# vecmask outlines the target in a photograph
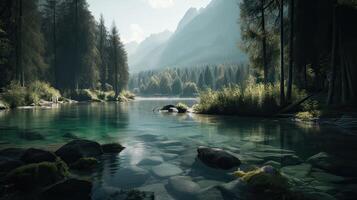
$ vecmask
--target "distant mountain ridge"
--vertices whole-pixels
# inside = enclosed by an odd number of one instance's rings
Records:
[[[167,67],[185,67],[195,65],[230,63],[241,63],[247,60],[245,54],[238,48],[238,44],[241,40],[239,24],[240,11],[239,6],[239,0],[212,0],[208,6],[199,10],[195,8],[190,8],[179,23],[176,30],[173,34],[166,32],[152,35],[139,44],[139,45],[134,53],[129,54],[129,67],[132,72]]]

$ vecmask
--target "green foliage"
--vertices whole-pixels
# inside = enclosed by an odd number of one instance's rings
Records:
[[[47,83],[39,81],[35,81],[31,83],[30,84],[28,88],[30,93],[35,94],[37,94],[39,98],[48,101],[54,101],[60,97],[61,97],[61,95],[59,91],[52,87]]]
[[[252,80],[248,82],[247,86],[243,87],[238,85],[232,85],[225,87],[220,91],[216,91],[208,90],[200,93],[200,103],[195,107],[196,111],[200,113],[215,114],[231,114],[253,116],[270,115],[274,113],[280,109],[279,101],[280,89],[279,84],[269,84],[265,85],[260,83],[256,83]],[[294,96],[293,99],[299,99],[300,95],[298,96]]]
[[[182,89],[183,91],[182,86],[182,82],[180,78],[178,77],[173,81],[172,88],[172,94],[177,95],[181,95],[182,93]]]
[[[79,90],[75,90],[71,92],[70,97],[72,99],[78,101],[90,101],[98,99],[96,96],[91,90],[87,89],[81,89]]]
[[[21,106],[27,106],[33,104],[38,104],[41,98],[42,99],[48,101],[55,101],[61,96],[58,90],[55,89],[48,84],[43,82],[37,81],[33,82],[27,87],[23,87],[17,82],[14,81],[6,87],[4,89],[5,92],[1,95],[6,104],[13,108]]]
[[[188,83],[185,83],[182,94],[182,96],[186,97],[190,97],[195,96],[198,94],[198,89],[195,83],[190,82],[186,82]]]
[[[122,96],[126,98],[127,99],[134,100],[135,98],[135,94],[134,94],[127,90],[123,90],[120,94],[120,96]]]
[[[27,104],[27,97],[26,99],[27,93],[26,88],[23,87],[18,83],[14,81],[4,89],[5,92],[1,95],[3,100],[7,104],[12,108],[18,107],[19,106],[23,106]]]
[[[175,107],[178,109],[179,113],[183,113],[187,112],[189,108],[186,104],[179,102]]]

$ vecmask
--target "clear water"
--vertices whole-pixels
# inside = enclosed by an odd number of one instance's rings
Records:
[[[72,139],[63,136],[69,133],[78,137],[97,141],[101,143],[118,142],[127,148],[117,156],[105,155],[101,158],[101,164],[93,174],[80,174],[91,177],[95,181],[93,192],[98,200],[106,187],[129,189],[136,188],[156,192],[158,199],[170,199],[175,197],[166,186],[169,176],[161,176],[154,172],[155,165],[139,165],[140,161],[146,158],[157,157],[162,158],[164,164],[171,164],[162,170],[155,170],[162,172],[167,170],[171,173],[176,170],[175,175],[182,175],[189,176],[203,188],[230,181],[235,179],[229,172],[209,169],[195,160],[197,147],[201,145],[223,148],[235,153],[248,165],[261,163],[264,158],[264,152],[272,152],[276,155],[287,153],[293,153],[304,160],[313,155],[320,152],[326,152],[337,156],[342,159],[351,160],[355,159],[357,150],[355,146],[357,139],[355,135],[332,126],[319,126],[296,123],[286,119],[275,119],[243,118],[228,116],[212,116],[189,114],[174,114],[160,113],[152,110],[164,105],[182,102],[192,106],[196,101],[195,99],[140,99],[126,104],[108,103],[101,103],[66,105],[51,109],[19,110],[0,112],[0,147],[34,147],[54,150]]]

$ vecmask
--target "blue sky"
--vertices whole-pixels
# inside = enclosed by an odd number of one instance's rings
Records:
[[[111,27],[114,20],[121,35],[122,40],[126,43],[128,42],[135,41],[139,42],[141,41],[151,34],[161,32],[167,30],[174,31],[178,23],[188,9],[192,7],[200,8],[207,6],[210,0],[87,0],[89,4],[89,8],[97,20],[102,12],[103,13],[107,27]]]

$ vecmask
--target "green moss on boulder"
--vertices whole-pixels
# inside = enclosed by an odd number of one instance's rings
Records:
[[[53,184],[65,178],[68,174],[68,169],[67,165],[63,162],[59,160],[55,162],[47,162],[35,163],[22,166],[15,169],[8,174],[6,178],[6,182],[11,185],[13,185],[16,190],[31,190],[36,188],[43,187]]]

